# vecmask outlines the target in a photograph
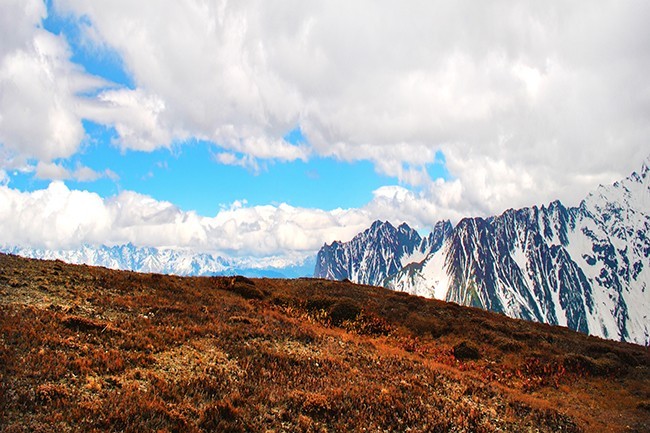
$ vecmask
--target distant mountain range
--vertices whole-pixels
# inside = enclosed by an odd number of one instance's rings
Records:
[[[311,274],[314,268],[314,257],[308,257],[296,264],[287,265],[282,262],[272,259],[242,258],[225,258],[217,255],[196,253],[188,250],[164,249],[145,247],[139,247],[129,244],[114,246],[97,246],[85,245],[77,249],[63,250],[54,250],[16,247],[8,247],[0,248],[0,252],[8,253],[30,258],[47,259],[57,259],[74,264],[83,264],[106,267],[112,269],[191,276],[242,275],[250,277],[295,278]]]
[[[650,178],[648,166],[644,164],[640,172],[610,186],[601,186],[575,207],[566,207],[558,200],[547,206],[509,210],[496,217],[462,219],[454,228],[449,221],[438,222],[429,236],[423,238],[406,224],[395,227],[389,223],[376,221],[371,227],[348,242],[335,242],[321,248],[316,259],[315,276],[330,279],[347,279],[358,283],[380,285],[396,290],[499,312],[512,317],[559,325],[601,337],[647,345],[650,341]]]
[[[129,244],[114,246],[85,246],[69,250],[34,249],[8,246],[0,247],[0,252],[41,259],[59,259],[69,263],[95,265],[115,269],[183,275],[245,275],[251,277],[295,278],[309,275],[336,280],[348,279],[354,282],[387,287],[391,289],[496,311],[512,317],[564,326],[597,336],[650,345],[650,234],[650,173],[645,163],[640,172],[610,186],[601,186],[575,207],[566,207],[558,200],[546,206],[509,210],[496,217],[462,219],[455,227],[448,221],[438,222],[431,233],[424,237],[406,224],[395,227],[389,223],[378,221],[348,242],[334,242],[321,248],[316,257],[307,257],[294,264],[272,259],[246,258],[230,258],[184,250],[140,247]]]

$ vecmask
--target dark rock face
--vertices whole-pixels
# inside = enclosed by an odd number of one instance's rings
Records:
[[[335,279],[347,278],[355,282],[385,286],[394,289],[496,311],[513,317],[565,326],[583,332],[618,340],[631,341],[646,345],[650,343],[650,236],[650,174],[645,164],[641,171],[608,187],[601,186],[578,206],[567,208],[557,200],[546,206],[509,210],[498,216],[486,218],[464,218],[454,227],[447,221],[438,223],[430,235],[423,239],[405,224],[396,229],[389,224],[378,222],[348,243],[337,242],[323,247],[318,255],[316,276]]]
[[[556,202],[547,207],[535,207],[508,211],[497,217],[487,219],[477,218],[462,220],[456,227],[450,241],[447,258],[451,272],[447,300],[461,304],[479,307],[525,319],[554,324],[562,324],[579,331],[588,332],[587,311],[593,309],[592,288],[580,266],[573,259],[571,253],[567,251],[570,213],[561,203]],[[567,320],[559,321],[557,303]]]
[[[439,249],[445,238],[452,229],[449,221],[438,223],[432,233],[424,239],[414,230],[405,223],[396,228],[388,222],[375,221],[371,227],[353,238],[350,242],[343,243],[338,241],[322,247],[317,256],[314,277],[337,280],[348,279],[353,282],[374,285],[382,285],[386,278],[399,272],[414,257],[422,258],[429,252]]]

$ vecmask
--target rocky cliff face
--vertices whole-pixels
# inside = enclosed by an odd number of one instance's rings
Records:
[[[317,256],[315,272],[316,277],[338,280],[348,279],[352,281],[373,285],[382,285],[388,277],[395,275],[408,264],[422,261],[430,253],[440,248],[446,235],[451,232],[452,226],[448,221],[437,224],[433,232],[427,237],[423,238],[405,223],[396,228],[388,222],[375,221],[371,227],[353,238],[350,242],[343,243],[337,241],[322,247]]]
[[[324,247],[318,257],[317,276],[337,279],[343,276],[358,283],[381,284],[392,289],[497,311],[512,317],[566,326],[572,329],[612,339],[649,345],[650,278],[650,173],[645,164],[641,171],[608,187],[601,186],[578,206],[568,208],[558,201],[546,206],[509,210],[496,217],[463,219],[452,229],[448,222],[437,225],[431,236],[438,240],[435,248],[421,248],[423,241],[417,246],[424,255],[421,260],[402,260],[408,254],[392,255],[393,251],[412,251],[413,242],[401,245],[398,237],[391,237],[392,249],[377,249],[384,243],[382,231],[368,231],[346,244],[336,243],[336,250],[345,252],[343,262],[338,256],[325,253],[335,245]],[[399,229],[407,233],[410,229],[404,223]],[[335,266],[337,273],[328,273]],[[366,272],[353,272],[361,268]]]

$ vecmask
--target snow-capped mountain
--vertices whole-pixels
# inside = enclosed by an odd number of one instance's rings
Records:
[[[314,266],[314,257],[307,257],[292,263],[271,258],[267,259],[251,258],[225,258],[217,255],[197,253],[188,250],[164,249],[145,247],[139,247],[129,244],[114,246],[95,246],[85,245],[77,249],[67,250],[56,250],[10,247],[0,247],[1,252],[18,255],[29,258],[48,259],[58,259],[70,263],[105,267],[115,269],[189,276],[210,275],[245,275],[251,277],[262,277],[293,278],[309,275]]]
[[[386,240],[376,238],[391,232],[389,228],[365,231],[348,243],[336,243],[322,248],[318,255],[315,276],[329,278],[346,278],[363,284],[380,284],[392,289],[497,311],[513,317],[560,325],[598,336],[650,345],[650,178],[649,168],[644,164],[640,172],[610,186],[601,186],[577,207],[566,207],[557,201],[547,206],[509,210],[496,217],[463,219],[453,229],[443,230],[439,247],[430,249],[421,260],[402,260],[404,254],[391,256],[392,251],[409,251],[413,243],[401,245],[396,237],[390,237],[391,249],[376,247],[386,245]],[[413,232],[404,223],[400,228],[403,232]],[[372,227],[387,227],[389,223],[375,223]],[[377,268],[381,263],[391,263],[391,267]]]
[[[439,249],[445,236],[452,228],[449,222],[438,223],[432,233],[427,238],[422,238],[417,231],[410,228],[407,224],[403,224],[396,228],[389,223],[376,221],[370,228],[354,237],[350,242],[344,243],[336,241],[321,248],[316,259],[315,277],[332,279],[349,279],[356,282],[362,282],[373,285],[381,285],[387,277],[395,274],[408,264],[421,261],[430,253]]]

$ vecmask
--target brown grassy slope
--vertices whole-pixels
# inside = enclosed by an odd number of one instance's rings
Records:
[[[405,295],[378,288],[320,280],[250,280],[243,278],[185,278],[125,272],[0,255],[0,432],[80,431],[171,432],[229,431],[440,431],[491,432],[495,431],[588,432],[650,431],[650,356],[647,348],[589,337],[561,328],[523,322],[475,309]]]

